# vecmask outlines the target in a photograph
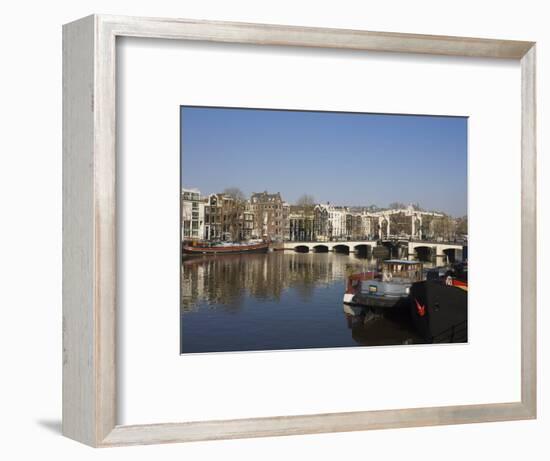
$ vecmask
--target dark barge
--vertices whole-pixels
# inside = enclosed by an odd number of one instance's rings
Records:
[[[416,330],[426,343],[455,343],[468,341],[468,301],[467,282],[459,280],[453,280],[449,277],[445,280],[427,280],[415,283],[410,288],[410,308],[411,320]]]

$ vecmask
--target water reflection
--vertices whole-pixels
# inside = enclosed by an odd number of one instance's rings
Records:
[[[314,287],[321,284],[329,284],[339,280],[344,280],[346,274],[357,269],[375,267],[376,259],[368,260],[354,256],[330,254],[308,254],[275,252],[264,254],[214,256],[195,257],[184,260],[181,275],[181,306],[183,311],[199,308],[202,302],[225,305],[229,308],[238,308],[247,294],[259,299],[280,300],[282,291],[292,287],[306,301],[311,298]]]
[[[405,344],[411,344],[417,342],[421,342],[421,338],[412,329],[410,325],[401,318],[397,317],[385,316],[378,315],[373,311],[367,308],[347,305],[343,305],[343,310],[345,314],[348,328],[351,332],[353,340],[358,344],[364,346],[371,346]]]
[[[372,316],[365,310],[347,311],[342,302],[346,274],[376,267],[377,261],[352,255],[328,254],[308,254],[275,252],[267,254],[207,256],[183,260],[181,275],[181,353],[201,352],[258,350],[400,344],[419,340],[403,320]]]

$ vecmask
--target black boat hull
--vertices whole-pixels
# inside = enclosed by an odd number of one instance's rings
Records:
[[[428,343],[451,343],[468,341],[467,290],[454,286],[448,286],[444,282],[428,280],[412,284],[410,292],[410,310],[412,323],[420,336]]]

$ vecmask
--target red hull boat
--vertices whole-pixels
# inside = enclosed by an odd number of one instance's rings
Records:
[[[269,242],[260,242],[262,243],[248,244],[221,244],[217,245],[191,244],[184,244],[182,250],[185,255],[209,255],[232,254],[255,253],[266,253],[269,249]]]

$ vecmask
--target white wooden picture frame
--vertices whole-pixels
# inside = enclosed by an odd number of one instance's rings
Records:
[[[93,447],[284,435],[527,419],[536,418],[536,150],[535,43],[530,42],[269,25],[168,19],[136,18],[93,15],[65,25],[63,29],[63,434]],[[521,400],[515,402],[290,416],[126,426],[117,424],[116,347],[117,287],[116,228],[116,39],[121,36],[361,50],[512,59],[520,62],[522,72],[521,213]]]

